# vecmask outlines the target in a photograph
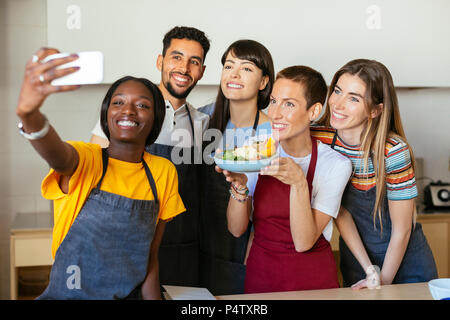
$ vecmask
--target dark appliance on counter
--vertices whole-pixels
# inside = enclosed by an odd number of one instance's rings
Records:
[[[424,196],[425,210],[428,211],[432,210],[439,211],[450,211],[450,183],[444,183],[439,180],[436,182],[432,182],[424,188]]]

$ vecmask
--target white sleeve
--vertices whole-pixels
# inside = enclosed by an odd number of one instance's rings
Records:
[[[102,138],[107,139],[106,135],[104,133],[101,127],[100,120],[99,118],[94,128],[91,132],[94,135],[98,136]]]
[[[249,189],[249,193],[248,195],[253,197],[254,192],[258,179],[259,172],[252,172],[248,173],[245,173],[248,179],[247,184],[247,188]]]
[[[337,217],[339,210],[343,193],[351,175],[352,171],[352,165],[349,159],[340,157],[340,159],[336,159],[333,161],[326,159],[326,165],[322,166],[322,170],[324,170],[318,177],[317,192],[313,196],[311,207],[335,218]]]

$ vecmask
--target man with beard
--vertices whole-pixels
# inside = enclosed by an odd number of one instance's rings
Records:
[[[163,40],[163,50],[157,59],[157,67],[161,74],[161,80],[159,87],[166,102],[166,113],[161,132],[154,144],[147,148],[147,152],[164,157],[172,161],[177,169],[179,181],[179,191],[187,212],[168,223],[166,227],[159,251],[160,284],[186,286],[199,286],[199,247],[198,243],[199,209],[199,202],[198,169],[195,163],[201,163],[201,142],[203,131],[207,129],[209,119],[208,115],[198,111],[186,101],[186,97],[202,77],[205,69],[204,61],[210,46],[209,41],[203,32],[197,29],[185,26],[172,28],[165,36]],[[99,144],[103,147],[107,147],[108,142],[98,122],[93,131],[93,135],[90,142]]]

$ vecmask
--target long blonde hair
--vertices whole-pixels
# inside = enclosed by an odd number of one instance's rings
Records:
[[[344,74],[348,74],[357,76],[366,84],[365,103],[367,114],[367,120],[360,136],[361,146],[360,150],[363,151],[363,172],[368,174],[368,160],[371,155],[374,168],[376,183],[376,198],[373,213],[374,228],[377,215],[381,228],[381,233],[383,228],[381,216],[381,210],[386,189],[385,147],[387,138],[399,138],[407,144],[411,157],[411,162],[413,170],[415,170],[415,159],[411,148],[408,143],[404,132],[399,110],[397,97],[391,74],[387,68],[381,63],[375,60],[357,59],[349,62],[337,71],[331,82],[328,95],[328,101],[340,77]],[[323,115],[317,123],[321,125],[330,126],[330,119],[331,115],[329,103],[327,101],[327,106]],[[377,116],[373,118],[368,116],[379,108],[380,104],[383,104]],[[416,216],[416,208],[414,205],[413,223],[415,224]]]

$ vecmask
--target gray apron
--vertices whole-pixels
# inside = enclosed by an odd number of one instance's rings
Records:
[[[168,285],[189,286],[198,286],[199,270],[198,236],[199,214],[199,178],[198,165],[194,165],[194,156],[196,155],[194,127],[189,109],[186,105],[186,109],[189,117],[193,141],[192,147],[186,148],[177,147],[159,144],[153,144],[149,147],[147,147],[147,151],[152,154],[163,157],[173,162],[171,158],[171,153],[182,155],[188,153],[191,157],[191,163],[174,164],[177,170],[179,191],[180,196],[186,208],[186,212],[178,216],[166,224],[165,230],[159,250],[159,257],[160,283]]]
[[[389,211],[387,195],[385,194],[382,205],[381,216],[383,228],[383,232],[381,234],[381,226],[378,217],[376,219],[375,228],[373,222],[373,217],[372,212],[375,205],[376,195],[376,188],[374,187],[366,191],[362,191],[355,188],[350,181],[347,186],[344,192],[341,204],[352,216],[362,241],[372,264],[382,267],[391,236],[392,226]],[[410,237],[406,251],[396,275],[393,280],[392,284],[405,283],[425,282],[438,277],[435,262],[431,250],[423,233],[421,224],[417,222],[412,228]],[[366,277],[366,275],[363,269],[341,237],[339,237],[340,261],[340,266],[343,277],[343,283],[344,287],[348,287]],[[337,134],[335,134],[331,147],[334,149]]]
[[[91,192],[82,209],[76,218],[56,253],[50,276],[50,283],[39,299],[113,299],[140,298],[140,286],[146,277],[151,243],[154,235],[159,207],[157,192],[154,180],[146,162],[142,161],[155,200],[135,200],[100,190],[101,184],[106,172],[108,164],[108,155],[106,149],[102,149],[103,170],[102,177],[97,185]]]

